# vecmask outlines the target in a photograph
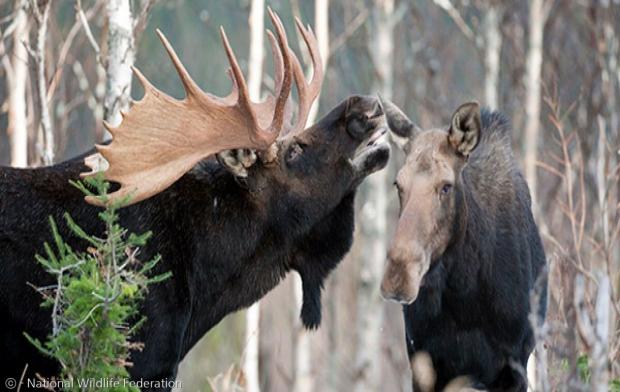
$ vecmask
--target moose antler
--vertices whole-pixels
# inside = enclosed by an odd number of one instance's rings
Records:
[[[295,125],[290,130],[290,132],[296,132],[304,130],[308,116],[313,103],[320,92],[324,76],[323,66],[317,40],[310,26],[304,27],[303,23],[295,17],[296,25],[306,44],[312,62],[313,72],[312,78],[310,82],[306,82],[306,80],[303,69],[298,59],[292,51],[292,49],[290,54],[292,62],[292,67],[299,98],[299,108]]]
[[[255,103],[250,100],[245,80],[222,27],[221,32],[222,41],[231,67],[228,73],[233,82],[232,92],[224,98],[216,97],[201,90],[188,73],[165,36],[157,29],[157,33],[176,68],[187,95],[182,101],[173,98],[154,87],[137,68],[131,67],[134,73],[144,87],[145,93],[141,101],[136,102],[128,113],[122,113],[122,123],[117,128],[103,122],[114,138],[109,145],[96,145],[97,153],[86,158],[84,163],[93,170],[80,176],[93,176],[99,169],[100,155],[108,162],[108,168],[104,172],[105,179],[121,184],[119,189],[108,195],[108,204],[131,195],[130,204],[139,202],[160,192],[171,185],[198,162],[208,156],[227,149],[244,148],[266,149],[275,141],[284,125],[285,107],[291,91],[291,57],[297,61],[289,47],[285,31],[278,16],[269,9],[269,14],[276,31],[277,38],[268,30],[268,35],[274,56],[275,77],[277,98],[271,97],[261,103]],[[87,202],[97,205],[103,204],[98,198],[88,196]]]
[[[299,99],[296,119],[295,123],[290,125],[282,134],[287,135],[296,133],[304,129],[313,103],[318,96],[323,83],[324,76],[323,65],[319,49],[317,40],[310,26],[304,27],[303,23],[297,18],[295,18],[296,25],[302,37],[305,42],[311,59],[313,72],[311,81],[307,83],[302,65],[292,50],[290,50],[291,64]],[[272,162],[276,159],[277,153],[277,149],[272,149],[261,153],[262,162]],[[276,73],[276,84],[279,83],[280,74]]]
[[[298,94],[298,107],[295,124],[289,124],[283,133],[294,133],[305,129],[306,122],[313,103],[319,95],[323,83],[324,75],[323,65],[317,40],[310,26],[304,26],[300,19],[296,17],[295,20],[296,25],[307,47],[312,64],[313,73],[310,82],[307,82],[302,65],[292,49],[288,49],[293,74]],[[282,54],[274,49],[275,39],[272,34],[268,32],[274,54],[275,62],[281,62],[278,57]],[[275,71],[275,83],[277,86],[281,85],[284,71],[280,69]],[[269,96],[264,103],[268,107],[273,106],[273,97]],[[271,16],[272,11],[269,10]]]

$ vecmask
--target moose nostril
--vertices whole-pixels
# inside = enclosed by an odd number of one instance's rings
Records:
[[[387,290],[382,287],[381,290],[381,295],[384,300],[396,302],[400,304],[406,304],[409,302],[406,298],[406,297],[402,292],[398,291],[393,291]]]
[[[397,295],[394,293],[387,291],[382,288],[381,291],[381,295],[384,300],[389,301],[398,301]]]
[[[389,282],[389,279],[386,279],[388,275],[387,274],[384,278],[380,287],[380,293],[382,297],[386,300],[396,300],[397,298],[397,293],[395,289],[394,291],[394,285]]]

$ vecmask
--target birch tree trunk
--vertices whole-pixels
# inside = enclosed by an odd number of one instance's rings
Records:
[[[543,36],[546,17],[544,0],[529,0],[529,35],[528,40],[529,44],[527,52],[525,85],[526,89],[526,120],[524,145],[525,171],[525,176],[529,186],[532,198],[532,203],[534,207],[537,199],[537,179],[536,164],[538,157],[537,151],[539,139],[540,129],[541,87],[541,76],[543,56]],[[535,214],[537,209],[533,207]]]
[[[264,12],[264,0],[252,0],[249,20],[250,32],[250,44],[248,82],[249,96],[254,102],[258,102],[260,98],[260,90],[262,78],[264,53],[263,46]],[[245,330],[246,345],[243,363],[243,369],[246,379],[246,392],[260,392],[259,365],[259,342],[260,302],[255,302],[246,312],[246,332]]]
[[[294,372],[294,377],[293,392],[312,392],[314,384],[312,374],[311,358],[312,360],[311,343],[309,332],[303,326],[300,321],[299,317],[295,317],[295,326],[293,329],[296,333],[295,343]],[[301,309],[303,302],[303,293],[301,277],[295,273],[294,285],[296,309]]]
[[[537,168],[536,163],[538,159],[538,144],[540,137],[541,83],[541,79],[543,56],[543,37],[547,11],[545,5],[545,0],[529,0],[529,24],[528,47],[526,58],[526,77],[525,81],[526,95],[526,113],[524,143],[524,156],[525,176],[529,187],[532,200],[532,209],[534,216],[538,216],[537,197]],[[527,373],[530,385],[537,385],[540,381],[544,384],[545,380],[538,380],[536,369],[538,361],[537,357],[545,356],[546,352],[538,351],[531,355],[528,364]]]
[[[36,70],[35,74],[36,84],[36,89],[38,100],[40,113],[39,131],[40,141],[37,146],[44,165],[50,165],[54,163],[55,144],[55,140],[52,120],[50,114],[47,96],[47,82],[45,73],[46,69],[46,51],[47,31],[49,15],[52,0],[46,0],[41,2],[32,1],[30,5],[33,16],[36,22],[37,28],[36,41],[34,50],[30,49],[31,55],[35,61]]]
[[[599,2],[604,21],[601,27],[600,40],[605,44],[598,46],[599,56],[601,65],[601,81],[604,94],[604,100],[607,104],[606,114],[599,114],[598,119],[599,126],[598,151],[596,161],[596,178],[599,209],[600,211],[605,260],[605,268],[610,276],[620,276],[620,247],[616,246],[612,229],[615,216],[620,212],[620,187],[614,186],[613,177],[610,173],[610,168],[617,168],[619,154],[614,152],[614,147],[620,147],[620,120],[618,110],[618,97],[617,86],[620,90],[620,42],[618,34],[620,28],[614,22],[613,4],[606,2]],[[617,312],[610,311],[608,317],[611,330],[617,330],[620,326]],[[619,301],[618,289],[614,290],[612,285],[611,296],[612,300]],[[619,354],[615,354],[610,357],[612,364]]]
[[[384,169],[370,176],[366,181],[364,192],[367,196],[361,212],[362,247],[360,265],[360,279],[357,303],[358,315],[356,336],[357,350],[355,362],[357,378],[354,387],[355,392],[376,391],[381,390],[381,371],[382,363],[381,334],[384,306],[379,291],[381,277],[387,251],[387,220],[388,170]],[[393,60],[394,0],[375,0],[375,7],[373,11],[369,47],[369,51],[374,64],[378,80],[376,88],[386,99],[391,99],[393,91]]]
[[[601,2],[606,18],[603,28],[603,34],[607,56],[601,60],[605,65],[601,71],[602,82],[605,93],[608,110],[608,118],[609,134],[608,143],[612,146],[620,146],[620,114],[618,108],[619,99],[618,94],[620,90],[620,27],[616,24],[614,29],[612,5],[605,2]],[[607,224],[604,231],[605,244],[610,250],[610,275],[615,277],[620,269],[620,247],[613,246],[610,235],[609,225],[613,220],[610,216],[610,206],[614,206],[619,205],[620,193],[620,189],[609,189],[608,201],[603,209]],[[620,154],[608,154],[608,159],[607,166],[613,168],[617,167]],[[615,319],[617,315],[615,313],[611,315],[612,319],[612,325],[615,325]],[[600,145],[599,149],[606,149],[607,145]]]
[[[294,374],[295,378],[293,388],[293,392],[312,392],[314,389],[314,383],[312,371],[312,347],[309,332],[300,324],[296,327],[297,333],[295,345],[295,359]],[[323,69],[326,69],[329,53],[329,0],[315,0],[315,30],[322,61]],[[303,302],[303,295],[302,282],[300,276],[295,274],[295,293],[297,309],[301,309]],[[314,123],[317,117],[320,97],[319,95],[312,106],[307,119],[306,126],[307,127]]]
[[[485,82],[485,103],[489,108],[494,110],[498,108],[499,104],[498,94],[499,84],[499,76],[502,41],[502,35],[500,29],[500,25],[503,11],[501,3],[497,3],[491,2],[484,16],[483,22],[485,49],[484,47]]]
[[[27,167],[28,163],[28,138],[26,100],[26,91],[28,72],[28,54],[26,48],[29,41],[29,36],[28,17],[25,10],[26,0],[15,0],[15,29],[13,33],[13,52],[5,66],[7,72],[8,118],[8,125],[7,132],[9,136],[11,150],[11,158],[10,165],[16,167]]]
[[[107,20],[108,24],[107,53],[105,60],[106,70],[106,88],[103,101],[104,111],[104,120],[113,126],[118,126],[122,120],[120,112],[128,110],[131,98],[131,90],[132,72],[130,67],[134,64],[135,54],[135,46],[133,33],[134,19],[131,10],[130,0],[108,0],[106,6]],[[104,139],[109,139],[110,135],[106,130]]]

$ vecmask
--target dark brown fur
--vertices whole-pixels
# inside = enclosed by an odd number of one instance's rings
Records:
[[[436,374],[435,390],[441,390],[453,379],[460,376],[468,376],[473,386],[496,391],[525,391],[528,385],[522,374],[534,344],[532,328],[529,323],[530,295],[538,279],[542,279],[539,310],[543,318],[546,310],[545,254],[531,211],[531,201],[527,185],[515,161],[510,145],[509,125],[501,114],[484,110],[480,113],[476,104],[463,105],[455,114],[449,128],[418,132],[405,131],[415,129],[403,113],[389,103],[385,103],[390,121],[392,130],[402,136],[410,137],[408,159],[398,177],[401,199],[401,217],[390,253],[382,288],[384,296],[404,303],[406,342],[410,358],[419,352],[428,352]],[[449,190],[443,194],[441,186],[449,184]],[[394,127],[395,123],[410,124],[406,127]],[[419,387],[414,375],[414,390]]]
[[[357,186],[369,174],[385,166],[389,156],[388,146],[368,144],[370,136],[386,124],[375,97],[353,96],[341,103],[315,125],[298,134],[279,140],[276,160],[267,165],[259,162],[250,167],[247,178],[238,178],[213,158],[202,162],[161,194],[120,210],[120,223],[131,232],[153,231],[153,237],[139,255],[145,261],[159,253],[162,257],[156,272],[172,271],[172,278],[151,287],[142,307],[142,313],[147,319],[135,339],[145,344],[143,351],[132,353],[130,373],[135,380],[174,380],[179,363],[200,338],[228,314],[251,305],[273,288],[291,270],[299,272],[303,283],[303,304],[300,317],[307,328],[317,328],[321,320],[321,289],[324,281],[350,248],[354,229],[354,199]],[[82,157],[49,167],[36,169],[0,168],[0,316],[4,324],[0,340],[0,379],[19,378],[27,363],[29,379],[37,373],[50,377],[58,372],[58,365],[38,352],[23,336],[24,331],[42,341],[51,331],[50,309],[40,307],[43,298],[29,285],[40,286],[53,285],[53,279],[35,260],[35,253],[43,253],[43,242],[51,240],[47,217],[51,215],[59,224],[60,233],[74,249],[85,249],[87,244],[71,235],[62,217],[66,210],[87,233],[102,237],[104,228],[97,216],[100,209],[86,204],[80,191],[69,185],[83,170]]]

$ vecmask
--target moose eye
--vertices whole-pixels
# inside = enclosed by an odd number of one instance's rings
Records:
[[[363,114],[359,114],[349,119],[347,123],[347,131],[354,139],[358,139],[362,138],[366,134],[368,130],[372,125],[368,121],[368,116]]]
[[[444,196],[449,194],[451,191],[453,186],[452,185],[447,183],[442,186],[440,190],[440,195]]]

